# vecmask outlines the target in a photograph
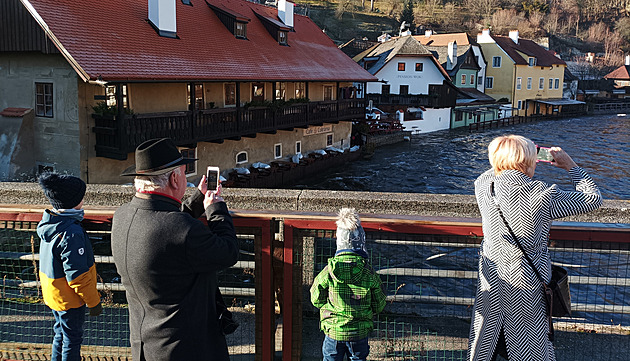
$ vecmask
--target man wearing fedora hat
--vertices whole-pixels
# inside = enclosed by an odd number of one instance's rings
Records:
[[[127,169],[122,175],[135,177],[136,193],[132,201],[120,207],[114,214],[112,230],[112,248],[115,264],[125,286],[129,310],[130,335],[133,360],[161,361],[174,360],[229,360],[227,344],[219,326],[215,301],[218,289],[216,272],[236,263],[239,251],[234,226],[226,205],[220,195],[220,186],[215,190],[208,190],[204,175],[195,194],[181,204],[187,184],[185,165],[197,159],[183,158],[171,139],[150,139],[137,147],[135,154],[135,165]],[[198,219],[205,211],[207,226]]]

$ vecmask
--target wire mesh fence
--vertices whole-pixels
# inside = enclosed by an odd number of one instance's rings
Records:
[[[374,330],[370,337],[370,360],[465,360],[472,312],[477,284],[478,248],[482,238],[472,235],[439,235],[367,232],[367,244],[370,262],[382,281],[387,294],[387,307],[374,320]],[[563,266],[569,270],[573,312],[572,317],[554,319],[556,334],[555,348],[558,360],[625,360],[630,349],[630,282],[630,238],[624,242],[552,240],[550,249],[553,263]],[[303,262],[305,291],[303,295],[305,301],[303,339],[304,345],[303,359],[321,359],[321,343],[324,335],[319,329],[318,312],[309,302],[308,289],[315,275],[324,268],[328,259],[334,255],[336,248],[334,231],[306,230],[302,234],[312,241],[314,253],[304,255]]]
[[[13,359],[49,359],[53,333],[54,318],[49,308],[44,304],[38,279],[39,239],[36,233],[37,222],[11,221],[0,221],[0,277],[2,282],[0,290],[0,360],[4,356]],[[99,317],[86,317],[82,354],[85,359],[97,357],[102,360],[114,360],[131,359],[129,339],[128,312],[124,291],[111,256],[109,225],[85,223],[86,228],[94,249],[97,272],[99,280],[97,287],[100,292],[104,311]],[[255,352],[254,291],[254,244],[257,238],[247,229],[239,229],[239,246],[241,251],[238,263],[233,267],[218,274],[221,291],[225,301],[239,325],[235,333],[227,336],[230,354],[235,355],[253,356]]]
[[[366,224],[370,263],[382,279],[387,298],[387,307],[374,320],[375,329],[370,336],[370,360],[465,360],[477,280],[478,247],[482,239],[466,231],[441,234],[378,231]],[[608,241],[595,233],[585,241],[564,237],[551,240],[551,259],[569,270],[574,317],[555,319],[556,333],[555,347],[558,360],[626,360],[630,347],[630,265],[630,238],[626,236]],[[48,359],[53,335],[53,315],[42,302],[37,276],[39,240],[35,231],[37,221],[0,221],[0,359]],[[275,339],[271,353],[287,347],[282,338],[283,321],[281,301],[263,310],[260,301],[261,283],[267,282],[271,293],[280,301],[288,291],[282,278],[286,273],[282,237],[271,243],[266,251],[261,249],[261,228],[238,226],[241,255],[237,265],[219,274],[219,284],[225,300],[240,326],[234,334],[227,336],[230,354],[234,360],[260,360],[259,346],[265,336]],[[85,225],[95,250],[100,289],[105,310],[101,316],[86,319],[82,353],[86,359],[91,356],[114,360],[130,359],[128,313],[123,289],[111,256],[109,223],[88,221]],[[302,304],[295,302],[291,306],[300,316],[291,318],[293,332],[299,332],[301,337],[291,339],[291,354],[302,360],[321,359],[322,334],[316,309],[310,305],[309,289],[315,276],[322,270],[336,249],[334,224],[331,220],[328,225],[293,233],[292,252],[295,288],[301,291]],[[261,268],[261,255],[265,251],[273,258],[266,271]],[[260,325],[264,312],[271,326],[265,328]],[[261,334],[260,329],[272,335]]]

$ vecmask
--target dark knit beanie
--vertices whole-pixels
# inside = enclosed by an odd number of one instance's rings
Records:
[[[55,173],[44,173],[39,178],[39,183],[44,192],[54,209],[70,209],[75,207],[83,200],[86,190],[86,183],[77,177],[68,175],[62,175]]]

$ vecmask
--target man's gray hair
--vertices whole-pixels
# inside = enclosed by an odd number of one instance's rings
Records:
[[[158,175],[152,176],[135,176],[134,183],[136,190],[146,192],[155,191],[159,189],[164,189],[168,184],[169,179],[172,173],[175,172],[175,174],[180,175],[181,171],[179,167],[166,173]]]

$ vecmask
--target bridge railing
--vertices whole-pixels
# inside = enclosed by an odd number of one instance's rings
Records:
[[[370,359],[465,360],[477,278],[478,248],[483,236],[478,219],[429,218],[414,216],[381,216],[364,214],[362,218],[371,264],[382,280],[387,296],[387,305],[383,313],[375,317],[375,329],[370,338],[371,351]],[[276,352],[281,352],[284,361],[321,359],[321,343],[323,335],[319,329],[317,310],[311,305],[308,291],[315,277],[336,250],[334,215],[326,213],[273,213],[235,211],[234,216],[242,256],[235,266],[221,273],[219,283],[226,300],[241,326],[227,338],[232,358],[271,361]],[[557,360],[607,360],[630,347],[630,226],[589,223],[556,223],[552,229],[550,249],[553,261],[566,267],[570,275],[573,317],[555,319]],[[37,278],[38,240],[35,230],[43,209],[0,209],[0,350],[2,357],[12,359],[36,359],[49,353],[52,336],[52,314],[42,302]],[[130,359],[127,308],[122,285],[113,265],[109,246],[112,209],[88,211],[84,223],[94,247],[105,309],[101,316],[87,319],[83,353],[85,358],[115,360]],[[581,347],[570,347],[579,341]]]

